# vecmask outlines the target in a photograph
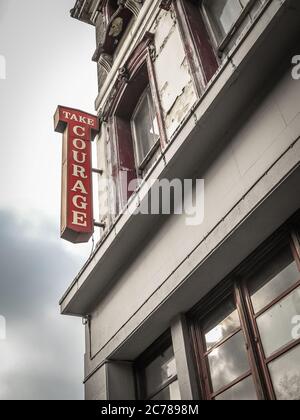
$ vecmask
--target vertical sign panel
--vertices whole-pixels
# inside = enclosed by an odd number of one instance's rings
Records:
[[[81,243],[88,242],[94,231],[93,207],[92,186],[92,163],[91,142],[99,131],[99,121],[97,117],[74,109],[59,106],[54,117],[55,131],[63,133],[62,171],[61,235],[62,238],[73,243]]]

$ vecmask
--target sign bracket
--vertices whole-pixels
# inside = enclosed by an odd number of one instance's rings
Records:
[[[101,176],[103,176],[104,172],[104,171],[100,169],[92,168],[92,172]]]
[[[100,228],[101,229],[105,229],[106,228],[106,224],[105,223],[101,223],[94,221],[94,226]]]

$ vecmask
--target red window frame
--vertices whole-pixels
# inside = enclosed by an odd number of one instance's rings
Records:
[[[228,46],[245,20],[246,16],[251,10],[255,4],[255,0],[250,0],[235,23],[233,25],[230,31],[220,43],[217,42],[215,33],[202,3],[203,0],[174,0],[167,3],[169,9],[172,3],[178,20],[180,30],[189,64],[199,98],[202,96],[208,83],[216,73],[221,64],[224,51]],[[269,1],[262,7],[267,7]]]
[[[276,396],[268,367],[268,364],[300,345],[300,339],[292,341],[279,349],[269,357],[265,357],[263,345],[256,321],[259,316],[267,311],[295,290],[300,287],[300,251],[299,214],[281,228],[244,262],[227,278],[196,306],[192,310],[188,315],[191,338],[198,375],[198,385],[203,399],[212,400],[218,395],[224,392],[250,375],[253,377],[258,399],[265,400],[276,400]],[[228,296],[234,296],[241,323],[241,329],[244,333],[251,371],[247,372],[214,394],[212,387],[208,362],[203,328],[201,326],[205,317],[220,305]],[[251,275],[257,269],[257,265],[271,259],[283,245],[290,249],[299,270],[299,281],[294,284],[278,296],[255,315],[252,305],[248,286]],[[214,347],[217,347],[224,343],[241,330],[237,330]]]
[[[197,91],[199,97],[201,97],[206,86],[217,71],[220,64],[219,60],[210,35],[208,31],[202,14],[199,5],[190,0],[177,0],[173,2],[186,54]]]
[[[128,186],[131,181],[141,176],[139,169],[136,164],[135,157],[135,150],[131,124],[131,119],[137,104],[148,85],[150,86],[156,118],[158,123],[160,139],[160,149],[166,148],[167,140],[163,116],[155,74],[153,61],[155,52],[154,41],[154,35],[147,32],[143,39],[133,52],[123,67],[119,69],[119,76],[112,89],[112,93],[102,113],[102,119],[108,122],[109,124],[114,153],[113,176],[119,188],[119,211],[127,203],[133,192],[128,190]],[[121,173],[127,173],[127,183],[122,182]]]

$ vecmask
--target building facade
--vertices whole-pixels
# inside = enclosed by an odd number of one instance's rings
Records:
[[[300,99],[299,43],[300,1],[293,0],[77,0],[71,16],[95,27],[97,44],[94,58],[98,68],[99,90],[95,105],[102,126],[97,140],[98,165],[102,175],[99,181],[100,220],[103,227],[101,239],[92,255],[60,301],[62,314],[83,317],[86,321],[85,394],[88,400],[149,400],[300,399]],[[202,207],[198,218],[192,219],[192,208],[185,208],[185,212],[139,212],[149,201],[159,181],[204,180],[204,191],[194,182],[189,194],[193,197],[202,196]]]

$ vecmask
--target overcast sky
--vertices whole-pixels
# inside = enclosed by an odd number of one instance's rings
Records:
[[[69,13],[76,0],[0,0],[0,137],[1,141],[0,164],[0,240],[0,318],[5,317],[7,325],[7,339],[0,341],[0,399],[83,399],[83,358],[84,346],[82,320],[60,316],[58,301],[89,254],[91,246],[73,246],[59,239],[60,199],[61,136],[53,131],[53,115],[58,104],[81,109],[93,113],[96,94],[96,65],[90,61],[95,47],[93,28],[70,18]],[[3,80],[3,56],[6,63],[6,79]]]

